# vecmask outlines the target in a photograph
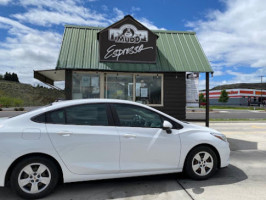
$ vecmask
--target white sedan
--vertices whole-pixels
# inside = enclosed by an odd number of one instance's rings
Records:
[[[34,199],[43,197],[51,193],[59,182],[71,182],[148,175],[180,172],[184,171],[190,177],[194,179],[206,179],[213,175],[218,168],[226,167],[229,163],[230,149],[226,137],[217,131],[209,128],[193,125],[176,119],[150,107],[134,102],[119,100],[95,99],[85,100],[75,100],[58,102],[50,105],[18,116],[0,121],[0,187],[6,186],[10,184],[17,194],[24,198]]]

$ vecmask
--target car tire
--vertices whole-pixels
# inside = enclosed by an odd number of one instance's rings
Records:
[[[185,171],[188,176],[193,179],[198,180],[203,180],[207,179],[213,175],[217,169],[218,164],[217,160],[217,156],[215,152],[209,147],[205,146],[201,146],[194,148],[187,156],[187,158],[185,164]]]
[[[58,169],[55,163],[51,160],[47,158],[39,156],[35,156],[33,157],[25,158],[16,165],[12,171],[10,179],[10,183],[11,187],[17,194],[23,198],[30,199],[36,199],[44,197],[51,193],[54,189],[58,183],[59,177]]]

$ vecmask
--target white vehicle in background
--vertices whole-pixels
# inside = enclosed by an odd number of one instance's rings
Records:
[[[229,145],[224,135],[212,129],[186,123],[178,120],[150,107],[134,102],[120,100],[94,99],[86,100],[73,100],[54,103],[50,105],[0,122],[0,186],[6,186],[10,184],[17,194],[24,198],[34,199],[43,197],[51,193],[59,182],[71,182],[148,175],[180,172],[184,171],[193,179],[206,179],[212,176],[218,168],[225,167],[229,164],[229,156],[230,152]]]

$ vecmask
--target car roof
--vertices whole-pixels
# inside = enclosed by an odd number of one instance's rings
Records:
[[[140,103],[135,102],[127,100],[113,99],[78,99],[76,100],[65,100],[52,103],[52,106],[55,107],[61,107],[74,105],[90,103],[122,103],[135,105],[142,106],[146,106]]]
[[[16,117],[23,116],[32,116],[40,114],[46,112],[59,109],[62,108],[72,106],[84,104],[95,103],[118,103],[129,104],[144,107],[155,111],[160,112],[160,111],[153,109],[153,108],[140,103],[135,102],[126,100],[110,99],[80,99],[76,100],[66,100],[55,102],[52,103],[46,106],[38,108],[38,109],[22,114]],[[165,116],[165,113],[164,114]]]

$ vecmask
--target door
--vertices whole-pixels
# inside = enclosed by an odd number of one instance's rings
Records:
[[[46,122],[47,131],[55,148],[63,161],[71,172],[78,174],[92,174],[111,173],[115,173],[119,171],[119,160],[120,144],[118,132],[114,126],[110,126],[111,120],[112,119],[109,115],[107,104],[83,104],[53,111],[46,114],[47,124]]]
[[[140,106],[138,106],[127,104],[113,104],[112,109],[115,114],[118,125],[119,123],[118,129],[120,136],[121,145],[120,162],[120,166],[121,172],[147,171],[154,170],[158,171],[161,170],[166,170],[177,169],[180,153],[180,140],[178,134],[178,130],[173,129],[171,134],[167,134],[162,128],[163,119],[158,113]]]

